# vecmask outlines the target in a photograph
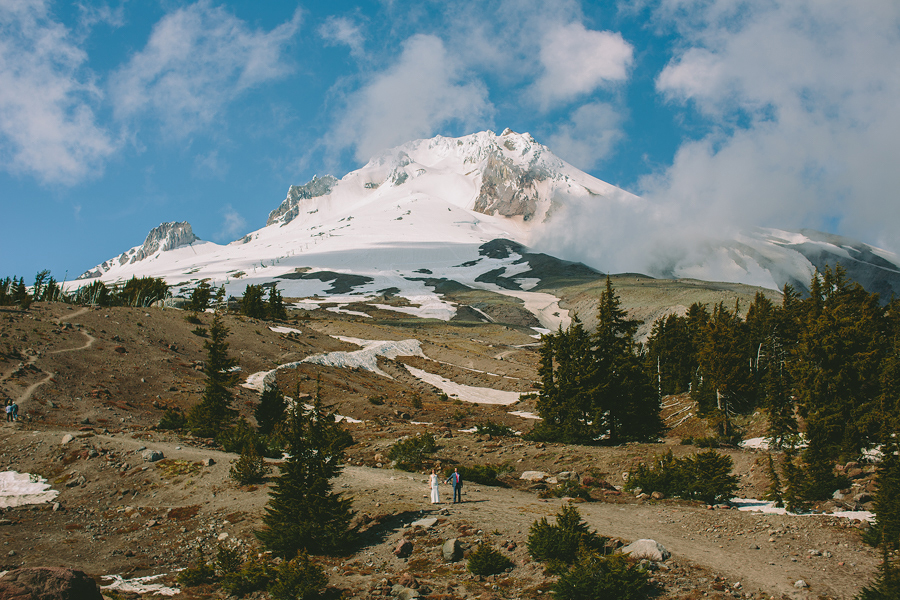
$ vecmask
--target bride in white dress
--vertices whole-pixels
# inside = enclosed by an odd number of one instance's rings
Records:
[[[438,476],[436,474],[434,469],[432,469],[430,477],[431,495],[431,503],[436,504],[440,503],[439,494],[439,490],[438,486],[439,482]]]

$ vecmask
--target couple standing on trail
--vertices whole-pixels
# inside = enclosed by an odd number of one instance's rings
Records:
[[[456,468],[453,473],[445,480],[445,483],[450,483],[453,490],[453,503],[462,502],[461,497],[461,490],[463,484],[461,476]],[[432,469],[430,477],[431,493],[431,504],[440,504],[438,484],[439,486],[439,479],[434,469]]]

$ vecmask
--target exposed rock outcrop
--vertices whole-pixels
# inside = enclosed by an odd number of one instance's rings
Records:
[[[278,207],[269,214],[266,224],[267,226],[277,223],[284,225],[290,222],[298,216],[306,200],[328,195],[332,190],[339,180],[331,175],[326,175],[322,177],[315,176],[307,183],[301,186],[290,185],[286,199]]]
[[[102,600],[102,595],[97,582],[82,571],[63,568],[49,567],[32,567],[12,570],[0,577],[0,600]]]

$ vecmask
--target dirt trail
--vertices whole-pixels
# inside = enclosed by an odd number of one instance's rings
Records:
[[[869,578],[878,561],[869,550],[839,545],[839,539],[849,539],[819,517],[788,517],[683,506],[667,503],[628,505],[601,503],[580,503],[578,508],[586,522],[601,535],[629,540],[652,538],[664,545],[676,560],[699,564],[727,577],[729,587],[740,581],[742,591],[764,591],[768,594],[804,597],[806,593],[793,586],[801,578],[809,583],[809,594],[851,599]],[[560,499],[543,500],[530,493],[479,485],[465,485],[464,503],[456,505],[445,503],[435,508],[426,501],[426,477],[391,470],[347,466],[338,481],[340,488],[355,496],[355,509],[374,511],[374,502],[384,502],[385,497],[408,500],[416,508],[433,513],[448,508],[452,519],[466,519],[486,531],[499,531],[501,539],[513,539],[523,546],[532,522],[545,515],[551,522],[563,503]],[[781,538],[769,543],[769,529],[801,519],[804,530],[799,539]],[[809,556],[810,549],[833,552],[831,558]],[[441,485],[442,500],[450,497],[449,487]]]
[[[16,403],[23,404],[30,399],[36,389],[52,380],[54,374],[41,370],[46,375],[43,379],[28,386],[19,396]],[[79,347],[60,349],[49,352],[49,354],[54,354],[85,350],[89,348],[96,342],[96,338],[82,330],[78,331],[86,338],[86,342]],[[59,317],[53,320],[60,326],[64,321],[68,323],[78,316],[90,311],[90,308],[85,307],[69,315]],[[0,375],[0,385],[11,376],[18,371],[18,367]],[[40,358],[40,354],[33,354],[23,363],[27,366],[33,365]]]

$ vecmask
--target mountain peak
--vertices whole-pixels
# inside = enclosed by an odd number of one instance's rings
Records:
[[[123,253],[116,259],[111,259],[80,275],[77,279],[87,279],[101,276],[115,266],[119,266],[127,264],[134,264],[158,253],[175,249],[195,242],[200,239],[193,233],[191,225],[186,222],[169,222],[161,224],[150,231],[141,246],[137,246]]]

